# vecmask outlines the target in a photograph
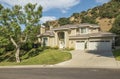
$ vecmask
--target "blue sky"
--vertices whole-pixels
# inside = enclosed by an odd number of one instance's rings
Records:
[[[15,5],[19,5],[23,6],[27,4],[28,3],[33,3],[33,4],[37,3],[38,5],[42,5],[43,7],[43,18],[42,16],[41,21],[42,23],[49,20],[53,20],[57,19],[61,17],[68,17],[74,13],[83,11],[87,10],[96,6],[102,5],[102,4],[107,2],[110,0],[0,0],[0,3],[6,7],[11,7]]]

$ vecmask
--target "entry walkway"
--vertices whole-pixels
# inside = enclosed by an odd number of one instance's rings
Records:
[[[95,52],[87,51],[73,50],[75,51],[71,51],[72,55],[72,59],[68,61],[57,64],[56,65],[56,66],[63,67],[94,67],[92,68],[96,67],[99,68],[97,67],[104,68],[117,68],[118,66],[118,62],[115,60],[113,55],[112,52],[108,51],[97,51]]]

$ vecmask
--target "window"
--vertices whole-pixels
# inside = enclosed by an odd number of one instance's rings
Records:
[[[79,32],[79,28],[77,28],[76,31]]]
[[[81,33],[86,33],[86,28],[81,28]]]
[[[45,37],[43,39],[43,46],[47,46],[48,44],[48,39],[49,38]]]
[[[59,39],[64,39],[65,35],[64,37],[64,32],[59,32],[58,35]]]

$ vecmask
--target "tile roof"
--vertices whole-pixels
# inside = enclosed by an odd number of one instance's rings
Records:
[[[48,30],[50,31],[46,31],[45,33],[38,35],[38,37],[47,36],[54,36],[54,34],[53,30]]]
[[[99,28],[99,26],[94,24],[84,23],[80,24],[69,24],[58,27],[53,29],[54,30],[67,30],[73,28],[85,27],[98,28]]]
[[[70,36],[70,39],[75,38],[87,38],[100,37],[112,37],[117,36],[115,34],[108,32],[97,32],[99,33],[95,33],[83,34],[78,34],[74,36]]]

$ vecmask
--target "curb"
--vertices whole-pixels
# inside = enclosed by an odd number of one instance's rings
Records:
[[[120,69],[120,67],[106,66],[63,66],[49,65],[23,65],[19,66],[0,66],[0,69],[9,68],[19,68],[17,69],[22,68],[93,68],[106,69]]]

